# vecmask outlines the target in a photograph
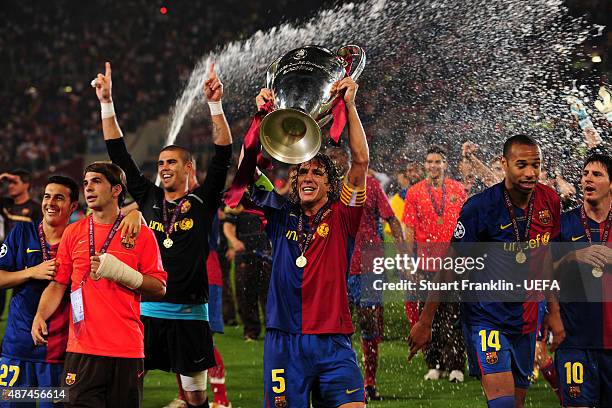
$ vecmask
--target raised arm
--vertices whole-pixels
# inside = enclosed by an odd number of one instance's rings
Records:
[[[351,165],[347,175],[347,181],[350,186],[358,188],[365,187],[366,178],[369,162],[369,150],[365,133],[356,108],[355,99],[358,86],[354,80],[350,77],[346,77],[332,86],[331,92],[333,93],[345,90],[344,97],[348,113],[348,123],[349,145],[351,153]]]
[[[112,98],[112,75],[110,62],[105,62],[105,75],[99,73],[95,79],[91,83],[94,88],[101,105],[101,114],[104,139],[106,142],[107,150],[111,161],[121,167],[126,174],[128,191],[138,202],[152,183],[142,175],[137,165],[127,150],[120,127],[117,121]]]
[[[124,137],[118,124],[114,110],[112,96],[112,75],[110,62],[105,62],[105,74],[98,73],[97,77],[92,82],[92,86],[95,86],[96,94],[101,104],[102,127],[103,129],[104,140],[118,139]]]
[[[223,85],[217,76],[214,69],[214,64],[211,63],[207,79],[203,87],[210,108],[213,125],[213,143],[216,145],[226,146],[232,144],[232,138],[230,128],[223,112],[221,104],[221,100],[223,95]]]

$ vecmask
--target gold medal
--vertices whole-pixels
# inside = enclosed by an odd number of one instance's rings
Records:
[[[517,263],[522,264],[526,262],[527,258],[526,254],[522,251],[521,251],[517,253],[515,257]]]
[[[168,237],[163,241],[163,246],[166,248],[171,248],[173,245],[173,240]]]
[[[302,268],[307,265],[307,260],[305,256],[301,255],[296,259],[295,263],[298,267]]]
[[[441,216],[439,216],[437,222],[438,225],[442,225],[443,223],[443,217]]]
[[[592,275],[596,278],[601,278],[603,275],[603,269],[599,267],[594,267],[592,270]]]

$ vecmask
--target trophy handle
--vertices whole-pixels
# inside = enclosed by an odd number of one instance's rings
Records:
[[[320,128],[322,128],[326,125],[333,119],[333,115],[332,114],[328,114],[324,116],[321,119],[317,120],[317,124],[318,124]]]
[[[354,72],[347,74],[350,76],[356,81],[361,74],[365,66],[366,61],[366,57],[365,53],[361,47],[356,45],[347,45],[338,49],[337,54],[345,63],[348,56],[352,57],[359,56],[359,63],[357,67],[352,71]]]
[[[278,63],[279,63],[282,57],[283,56],[281,56],[271,63],[268,68],[266,74],[266,88],[271,89],[277,72],[278,67]]]

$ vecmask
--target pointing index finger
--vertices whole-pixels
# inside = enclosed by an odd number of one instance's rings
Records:
[[[105,75],[107,78],[111,78],[111,67],[110,62],[106,62],[105,65]]]
[[[211,62],[209,68],[209,78],[214,78],[216,76],[215,71],[215,66],[214,62]]]

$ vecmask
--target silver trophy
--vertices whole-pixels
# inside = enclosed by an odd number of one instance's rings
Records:
[[[356,66],[350,76],[356,81],[365,66],[366,57],[360,46],[348,45],[339,48],[336,54],[321,46],[311,45],[292,50],[273,62],[267,70],[267,87],[274,91],[276,109],[265,117],[260,126],[260,141],[265,150],[274,158],[284,163],[297,164],[310,160],[320,149],[322,141],[322,127],[332,119],[330,111],[336,95],[330,95],[332,84],[346,76],[346,69],[349,59],[358,59]]]

